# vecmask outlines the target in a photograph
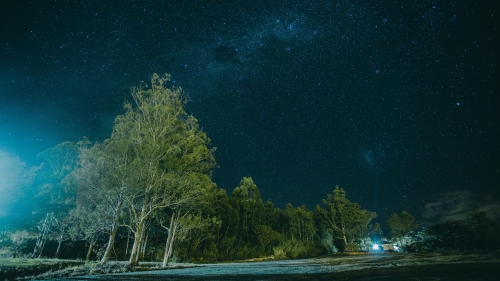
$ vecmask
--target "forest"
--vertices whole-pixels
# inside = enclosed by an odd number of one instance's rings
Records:
[[[423,228],[419,226],[412,215],[404,211],[399,214],[393,214],[385,221],[391,233],[383,234],[379,223],[372,223],[378,214],[362,208],[358,203],[349,200],[346,190],[336,185],[312,211],[305,206],[286,205],[283,209],[276,208],[271,201],[264,202],[257,185],[250,177],[242,177],[239,185],[229,192],[218,188],[211,178],[212,173],[217,167],[215,152],[206,133],[201,130],[196,118],[187,114],[185,110],[188,100],[181,88],[169,86],[170,76],[153,74],[150,84],[142,83],[132,89],[131,101],[125,103],[123,114],[116,117],[110,137],[102,142],[96,142],[83,138],[77,142],[64,142],[39,153],[42,164],[29,168],[19,159],[0,152],[0,169],[10,170],[2,179],[6,184],[0,222],[0,257],[43,257],[94,260],[103,265],[111,261],[128,261],[132,267],[142,261],[162,262],[164,268],[172,261],[207,262],[242,260],[259,257],[271,257],[275,259],[296,259],[340,252],[373,251],[373,246],[383,239],[392,241],[402,251],[454,251],[499,250],[500,225],[483,212],[472,213],[468,220],[438,224]]]

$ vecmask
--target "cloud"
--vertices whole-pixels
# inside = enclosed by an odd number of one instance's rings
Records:
[[[491,219],[500,219],[500,201],[490,196],[474,194],[466,190],[461,190],[438,194],[434,200],[434,201],[426,204],[422,215],[423,221],[422,225],[427,225],[461,220],[465,220],[473,212],[485,211]]]

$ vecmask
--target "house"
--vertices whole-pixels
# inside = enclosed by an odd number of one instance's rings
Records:
[[[395,251],[395,249],[393,243],[394,242],[382,241],[381,240],[380,244],[379,244],[381,248],[385,251]]]

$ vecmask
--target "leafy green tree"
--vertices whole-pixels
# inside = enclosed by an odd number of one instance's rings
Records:
[[[173,204],[170,208],[165,208],[171,211],[169,228],[163,225],[161,226],[168,231],[168,235],[162,267],[165,268],[168,264],[169,259],[173,252],[173,246],[176,240],[181,239],[187,235],[182,236],[187,231],[191,229],[196,230],[206,229],[208,231],[204,235],[204,237],[209,237],[213,225],[216,225],[220,227],[219,221],[214,218],[205,218],[201,215],[202,211],[206,209],[211,204],[212,196],[216,189],[215,185],[207,175],[199,173],[190,173],[187,177],[183,184],[189,184],[186,188],[191,189],[190,192],[197,192],[190,195],[186,192],[181,196],[192,196],[187,198],[178,198],[178,202]],[[210,226],[206,228],[198,227],[192,227],[192,220],[187,219],[187,217],[193,217],[192,212],[199,212],[199,220]],[[177,231],[181,231],[181,237],[176,236]],[[214,224],[212,219],[215,219],[218,223]],[[187,236],[188,237],[200,237],[195,235]]]
[[[257,226],[262,224],[265,219],[264,211],[264,207],[259,189],[251,177],[245,177],[240,181],[240,185],[233,190],[230,201],[234,209],[238,211],[239,216],[238,227],[238,237],[240,246],[247,244],[255,245],[259,243],[255,233]]]
[[[74,168],[77,162],[78,158],[78,148],[76,144],[68,141],[61,143],[52,148],[47,149],[37,155],[42,158],[49,166],[53,174],[61,179],[70,173]]]
[[[473,243],[473,235],[470,230],[470,229],[464,222],[460,221],[456,221],[452,222],[449,222],[432,225],[429,229],[427,234],[429,238],[423,243],[427,244],[426,247],[432,250],[445,251],[462,251],[471,250],[474,248]]]
[[[245,177],[240,181],[240,185],[233,190],[231,197],[231,201],[234,208],[238,210],[239,216],[239,231],[244,233],[249,234],[252,229],[261,223],[261,219],[264,219],[263,212],[263,204],[261,195],[259,190],[257,186],[253,181],[251,177]]]
[[[40,234],[44,237],[39,238],[34,251],[35,255],[41,256],[46,238],[46,234],[50,236],[49,240],[56,240],[58,244],[55,256],[57,258],[60,252],[62,243],[68,239],[67,232],[70,223],[69,216],[69,212],[74,207],[76,194],[74,186],[71,182],[70,174],[76,166],[78,158],[78,148],[76,144],[70,141],[61,143],[38,154],[38,157],[44,160],[39,170],[37,177],[37,181],[39,184],[37,197],[44,203],[41,209],[36,210],[40,213],[45,213],[49,214],[39,226]],[[52,223],[47,224],[48,220]],[[50,220],[46,219],[50,216]]]
[[[326,199],[323,199],[322,202],[326,208],[326,210],[319,207],[316,208],[316,220],[320,225],[322,227],[330,232],[334,239],[342,239],[344,248],[348,243],[348,242],[353,243],[358,239],[367,235],[369,222],[376,217],[376,214],[363,209],[356,203],[350,202],[346,197],[345,189],[339,188],[337,185],[332,194],[328,194]]]
[[[104,185],[99,186],[103,189],[97,190],[90,188],[82,184],[76,203],[76,207],[70,211],[70,217],[71,225],[68,230],[68,234],[72,241],[86,241],[88,245],[86,260],[90,260],[90,257],[98,238],[104,234],[108,234],[112,239],[108,239],[108,244],[101,260],[101,264],[106,263],[109,257],[110,250],[113,249],[114,241],[118,227],[118,221],[114,221],[117,214],[116,207],[123,203],[119,202],[112,204],[112,200],[124,200],[119,197],[111,195]],[[82,171],[76,170],[74,174]]]
[[[390,234],[392,238],[401,239],[404,235],[418,227],[417,223],[412,215],[405,211],[404,211],[399,215],[393,213],[386,222],[389,227],[391,231]]]
[[[316,229],[314,224],[313,213],[307,210],[305,206],[294,208],[291,204],[287,204],[285,208],[284,212],[288,218],[288,229],[287,233],[289,237],[293,240],[308,241],[312,241],[316,233]]]
[[[470,229],[471,234],[473,238],[473,243],[471,240],[469,243],[473,244],[477,250],[492,250],[500,248],[500,240],[499,236],[500,228],[500,224],[496,221],[488,217],[487,213],[483,211],[479,212],[475,212],[471,214],[468,220],[468,225]]]
[[[74,205],[76,193],[69,181],[67,177],[75,168],[77,164],[79,152],[78,147],[75,143],[67,141],[45,150],[37,155],[44,161],[42,164],[42,168],[38,175],[38,180],[40,184],[37,196],[44,202],[47,204],[48,211],[59,211],[56,209],[61,209],[61,211],[67,213]]]
[[[209,206],[204,210],[204,214],[209,218],[214,218],[221,223],[217,224],[211,224],[212,227],[208,230],[213,232],[209,239],[206,240],[203,250],[204,256],[208,259],[219,260],[232,259],[231,253],[237,238],[239,217],[238,213],[229,202],[229,199],[225,190],[215,190],[211,198]]]
[[[101,143],[95,143],[92,145],[86,138],[78,143],[79,155],[78,165],[71,175],[73,181],[77,187],[77,205],[72,217],[76,228],[73,232],[73,236],[76,237],[79,231],[85,240],[89,241],[89,248],[93,247],[96,233],[99,229],[104,233],[109,234],[108,243],[100,261],[101,266],[107,262],[111,254],[118,229],[120,225],[119,221],[124,208],[125,196],[129,189],[128,178],[131,172],[128,162],[131,153],[126,143],[115,141],[109,139]],[[90,212],[85,219],[77,216],[85,216],[84,210]]]
[[[150,87],[144,84],[134,88],[132,92],[133,104],[127,103],[125,107],[126,113],[116,118],[111,140],[122,143],[127,146],[126,150],[131,152],[127,164],[130,172],[126,181],[128,186],[126,194],[126,200],[129,211],[129,218],[126,226],[134,233],[134,242],[129,261],[132,266],[138,263],[138,251],[143,242],[147,225],[157,212],[166,209],[180,210],[187,205],[195,205],[203,196],[206,181],[200,179],[200,175],[210,175],[211,171],[215,166],[214,150],[207,147],[210,141],[204,132],[200,130],[195,118],[186,114],[184,107],[187,101],[180,88],[168,88],[167,84],[170,79],[170,75],[160,76],[153,74]],[[175,235],[174,231],[169,231],[170,235]],[[173,216],[178,212],[172,212]]]
[[[417,246],[427,250],[450,251],[462,251],[485,250],[496,250],[500,249],[500,239],[497,237],[500,230],[500,224],[487,216],[486,212],[473,212],[467,220],[447,222],[433,225],[421,232],[424,232]]]
[[[282,236],[277,232],[270,227],[271,226],[263,225],[258,225],[255,230],[256,235],[258,239],[260,245],[263,249],[267,249],[269,247],[267,246],[272,246],[277,244],[282,240]]]

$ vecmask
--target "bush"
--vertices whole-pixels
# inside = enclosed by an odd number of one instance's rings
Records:
[[[7,231],[0,233],[0,257],[7,258],[16,258],[23,257],[27,256],[28,249],[27,249],[30,245],[30,243],[36,239],[36,235],[26,231],[16,231],[14,232]]]
[[[274,259],[288,259],[307,258],[317,256],[325,252],[319,247],[312,242],[301,241],[295,240],[285,240],[278,245],[273,248],[274,254]]]
[[[273,248],[274,254],[274,259],[277,260],[282,260],[287,258],[286,253],[286,252],[283,246],[277,246]]]
[[[339,251],[335,245],[334,246],[334,241],[333,237],[329,231],[323,230],[321,232],[319,244],[320,244],[320,246],[324,248],[328,254],[331,254],[336,253]]]
[[[347,252],[358,252],[358,245],[354,243],[348,243],[345,248],[344,251]]]

